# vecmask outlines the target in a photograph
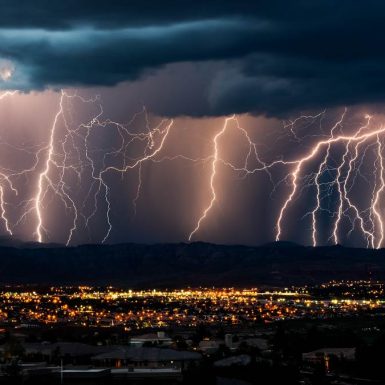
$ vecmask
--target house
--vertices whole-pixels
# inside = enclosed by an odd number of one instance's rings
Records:
[[[319,362],[320,358],[322,359],[328,357],[334,357],[341,360],[347,360],[351,361],[355,359],[355,354],[356,348],[323,348],[322,349],[318,349],[307,353],[303,353],[302,356],[303,361],[312,362]]]
[[[135,368],[179,368],[184,369],[192,363],[201,360],[202,357],[200,353],[163,348],[154,347],[130,346],[114,346],[110,351],[96,355],[92,359],[93,363],[98,366],[121,368],[128,367]]]
[[[205,339],[199,342],[199,350],[203,352],[205,354],[210,354],[214,353],[218,350],[221,345],[225,345],[225,342],[222,340],[213,340]]]
[[[302,354],[302,359],[305,363],[312,364],[319,364],[323,365],[328,372],[330,368],[330,358],[335,359],[341,361],[355,361],[355,356],[356,348],[323,348],[319,349],[313,351]]]
[[[22,346],[26,360],[52,362],[61,359],[67,364],[82,364],[89,363],[92,356],[110,349],[108,346],[97,346],[80,343],[70,342],[66,342],[50,343],[44,342],[42,343],[23,343]],[[4,354],[5,345],[0,345],[0,354]]]
[[[156,332],[158,333],[150,333],[137,336],[131,338],[130,340],[130,344],[132,345],[141,346],[150,344],[155,345],[169,346],[173,343],[172,339],[165,335],[165,332],[161,331]]]

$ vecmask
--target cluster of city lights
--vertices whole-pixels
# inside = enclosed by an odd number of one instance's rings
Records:
[[[92,327],[123,327],[128,330],[147,328],[184,326],[190,328],[202,323],[211,324],[246,325],[258,322],[271,322],[283,320],[306,318],[330,318],[357,314],[385,309],[385,285],[377,282],[358,281],[354,282],[331,282],[320,286],[261,291],[257,289],[213,288],[203,288],[179,290],[124,290],[111,287],[99,288],[85,286],[77,287],[52,287],[48,289],[19,287],[5,288],[0,292],[0,319],[2,323],[16,326],[35,327],[50,324],[61,324]]]

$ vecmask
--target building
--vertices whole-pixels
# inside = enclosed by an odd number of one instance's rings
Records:
[[[56,343],[22,343],[21,347],[23,351],[23,355],[27,361],[31,361],[36,362],[40,361],[49,362],[57,362],[62,359],[65,364],[81,365],[90,363],[90,359],[95,355],[109,350],[110,346],[96,346],[87,344],[72,342],[60,342]],[[0,356],[4,356],[6,347],[4,345],[0,345]]]
[[[318,349],[313,351],[302,354],[302,360],[306,362],[313,363],[317,363],[321,361],[326,359],[335,358],[339,360],[344,360],[351,361],[355,360],[355,354],[356,348],[324,348]]]
[[[199,342],[199,350],[201,351],[205,354],[212,354],[216,352],[217,352],[221,345],[225,345],[225,342],[222,340],[213,340],[205,339]]]
[[[355,361],[355,356],[356,348],[323,348],[319,349],[306,353],[302,353],[302,360],[306,363],[313,365],[320,365],[324,366],[325,370],[328,372],[331,368],[331,360],[344,361]]]
[[[202,357],[200,353],[163,348],[151,347],[117,346],[107,352],[96,355],[92,358],[92,362],[97,366],[121,368],[168,368],[185,369],[193,362],[200,361]]]
[[[173,343],[172,339],[167,336],[166,336],[165,332],[161,331],[156,332],[158,333],[150,333],[137,336],[133,337],[129,340],[131,345],[140,346],[151,344],[152,345],[156,345],[169,346]]]

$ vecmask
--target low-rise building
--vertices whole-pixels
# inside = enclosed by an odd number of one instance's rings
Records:
[[[222,340],[218,340],[210,339],[212,340],[206,339],[205,339],[199,342],[199,350],[206,354],[210,354],[214,353],[218,350],[221,345],[225,345],[225,342]]]
[[[341,361],[355,361],[355,356],[356,348],[322,348],[313,351],[302,354],[302,359],[305,363],[312,364],[319,364],[323,365],[327,371],[330,369],[330,360],[333,359]]]
[[[119,368],[129,367],[160,368],[179,368],[183,369],[189,366],[190,363],[199,361],[202,357],[200,353],[163,348],[149,347],[143,347],[122,346],[113,348],[109,351],[97,355],[91,358],[95,365]]]
[[[149,344],[166,346],[170,346],[173,342],[172,339],[167,336],[166,336],[165,332],[161,331],[156,332],[158,333],[150,333],[137,336],[131,338],[130,340],[130,344],[133,345],[142,346],[145,344]]]

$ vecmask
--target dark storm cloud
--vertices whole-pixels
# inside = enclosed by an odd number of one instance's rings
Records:
[[[92,25],[98,27],[119,28],[128,26],[159,25],[209,19],[221,18],[230,16],[253,17],[258,14],[267,18],[285,19],[290,12],[292,17],[302,17],[294,10],[288,9],[282,12],[282,6],[286,4],[281,1],[249,1],[207,0],[203,1],[191,0],[165,0],[161,1],[147,0],[112,0],[108,1],[100,0],[68,0],[64,1],[52,0],[19,0],[16,5],[14,0],[1,0],[0,25],[4,28],[22,28],[69,29],[79,25]],[[303,8],[301,12],[323,12],[323,1],[315,2],[310,6],[303,1],[298,3]]]
[[[0,84],[2,88],[14,88],[26,90],[69,86],[110,85],[147,76],[155,70],[172,63],[193,62],[207,63],[212,73],[213,64],[218,63],[217,70],[207,82],[202,82],[202,87],[193,87],[197,97],[206,100],[197,110],[183,103],[184,98],[169,98],[173,108],[163,104],[159,110],[162,114],[215,115],[244,112],[252,112],[257,114],[282,115],[298,110],[349,104],[379,102],[385,100],[385,53],[384,46],[385,26],[383,22],[385,3],[381,1],[278,1],[164,1],[160,2],[148,1],[25,1],[17,2],[0,0],[0,58],[12,63],[15,72],[11,79]],[[170,88],[179,89],[171,80]]]

